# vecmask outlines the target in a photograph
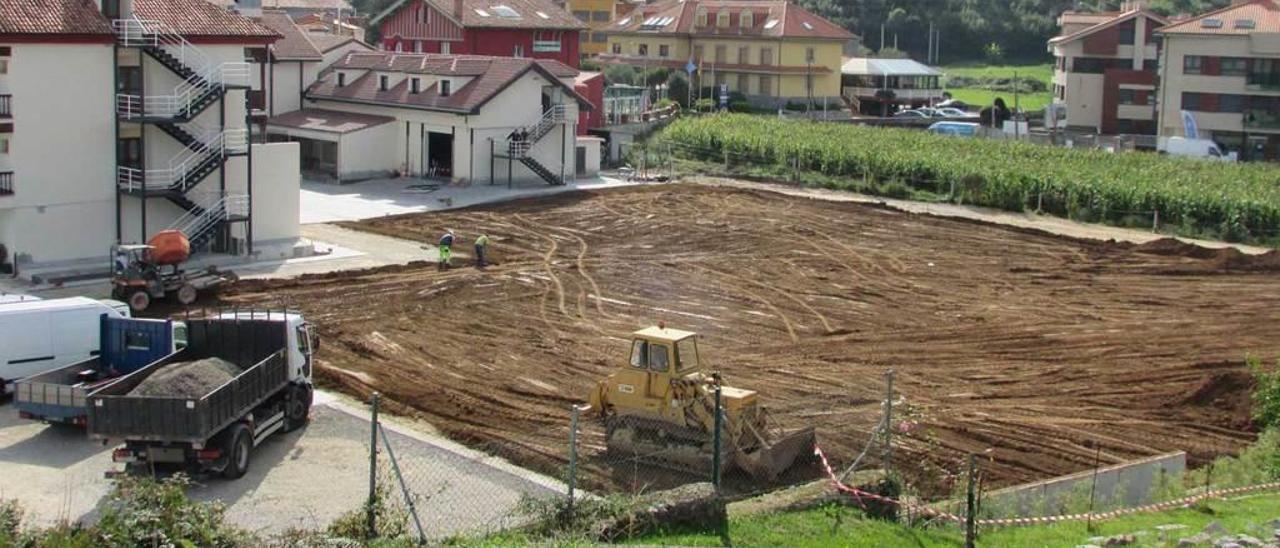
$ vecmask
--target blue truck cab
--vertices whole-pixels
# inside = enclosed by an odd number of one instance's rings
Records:
[[[173,353],[186,346],[186,325],[169,320],[135,319],[110,316],[104,313],[100,318],[100,348],[94,357],[66,366],[53,369],[18,381],[15,386],[14,404],[21,418],[56,423],[85,425],[88,413],[86,399],[88,394]]]

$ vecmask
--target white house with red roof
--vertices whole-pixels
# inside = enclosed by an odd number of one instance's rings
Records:
[[[398,0],[370,20],[370,25],[378,25],[384,50],[408,53],[433,53],[523,57],[554,60],[574,68],[579,66],[580,33],[586,26],[558,4],[550,0]]]
[[[255,134],[249,96],[264,89],[262,61],[282,35],[246,17],[202,0],[25,0],[0,2],[0,241],[8,261],[23,269],[102,264],[113,243],[143,243],[159,231],[172,228],[186,232],[195,250],[260,256],[291,255],[298,238],[299,173],[297,144],[264,144]]]

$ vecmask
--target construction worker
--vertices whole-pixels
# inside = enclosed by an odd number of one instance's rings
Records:
[[[482,233],[475,239],[474,245],[475,253],[475,267],[481,270],[487,266],[486,253],[489,242],[489,238],[486,234]]]
[[[446,232],[440,239],[438,245],[438,251],[439,259],[438,268],[441,270],[451,268],[451,248],[454,242],[454,234],[452,230],[446,230]]]

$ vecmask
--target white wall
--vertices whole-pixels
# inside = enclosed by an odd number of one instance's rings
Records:
[[[252,205],[254,238],[256,242],[295,239],[299,236],[300,202],[300,177],[299,161],[300,147],[298,143],[253,144],[253,196]],[[243,175],[231,178],[235,188],[244,188]]]
[[[294,111],[301,108],[301,93],[302,87],[311,83],[301,81],[305,76],[304,64],[315,64],[291,61],[281,61],[269,65],[268,86],[271,95],[268,103],[269,115],[273,116]]]
[[[355,132],[343,134],[339,137],[338,170],[340,180],[352,180],[384,175],[388,172],[396,170],[403,161],[402,157],[397,157],[397,149],[387,145],[397,141],[397,133],[402,131],[403,124],[393,122]]]
[[[0,160],[7,164],[4,170],[14,170],[14,196],[0,198],[0,216],[5,217],[0,229],[0,240],[14,252],[28,254],[37,262],[63,261],[90,256],[105,256],[114,237],[114,170],[113,49],[110,44],[3,44],[12,48],[8,75],[1,77],[13,99],[13,124],[10,154]]]
[[[1068,126],[1080,126],[1100,128],[1102,119],[1104,83],[1104,75],[1100,74],[1076,73],[1072,72],[1065,75],[1066,85],[1065,94],[1068,107],[1066,122]]]

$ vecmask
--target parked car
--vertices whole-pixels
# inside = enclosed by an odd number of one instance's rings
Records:
[[[900,111],[894,114],[893,113],[893,118],[927,118],[931,117],[927,114],[918,110],[906,110],[904,111]]]
[[[935,107],[940,108],[954,108],[964,110],[970,107],[964,102],[959,100],[953,99],[949,99],[936,104]]]
[[[967,112],[959,108],[951,107],[943,107],[935,110],[941,117],[956,118],[976,118],[978,114]]]
[[[1167,139],[1162,146],[1158,146],[1158,151],[1174,156],[1181,156],[1231,162],[1237,161],[1237,154],[1233,152],[1227,153],[1214,141],[1207,139],[1192,139],[1184,137],[1176,136]]]
[[[942,117],[943,115],[935,109],[930,107],[921,107],[914,109],[924,114],[928,117]]]
[[[977,135],[981,124],[964,122],[940,121],[934,123],[927,128],[928,132],[936,134],[969,137]]]

